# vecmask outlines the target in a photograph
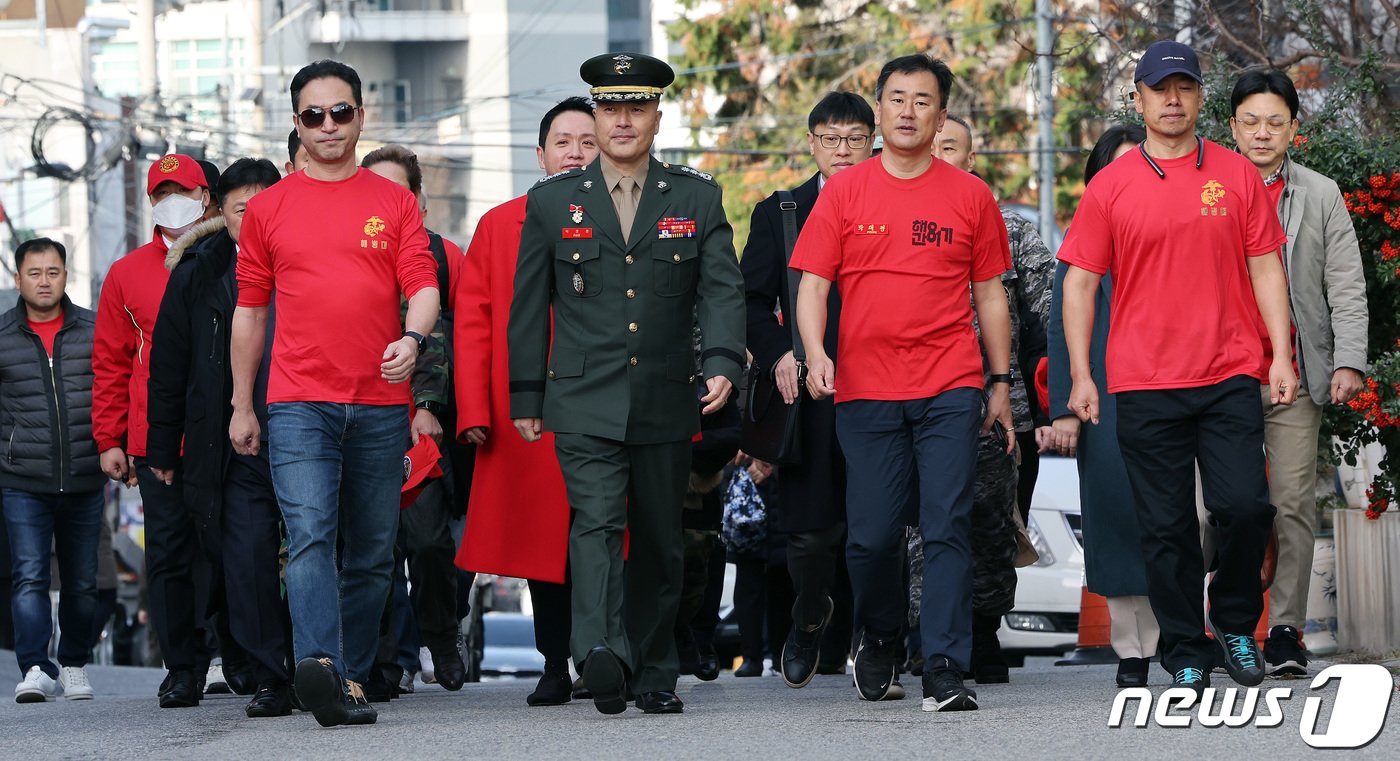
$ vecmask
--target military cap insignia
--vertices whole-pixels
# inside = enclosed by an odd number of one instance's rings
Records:
[[[632,66],[631,61],[634,59],[624,54],[620,54],[613,57],[613,70],[615,74],[621,75],[630,70]]]
[[[164,174],[170,174],[176,172],[180,167],[180,161],[178,157],[174,155],[168,155],[161,159],[158,165],[158,171]]]

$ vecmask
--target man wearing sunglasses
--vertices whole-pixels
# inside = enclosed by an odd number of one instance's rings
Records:
[[[260,430],[252,406],[254,381],[263,358],[267,305],[275,288],[278,314],[267,387],[269,459],[289,541],[286,581],[293,624],[296,694],[321,726],[374,723],[378,715],[362,695],[377,651],[378,623],[389,588],[403,474],[403,453],[409,446],[410,378],[423,343],[439,315],[438,277],[416,198],[406,188],[357,166],[355,149],[364,120],[359,74],[343,63],[324,59],[305,66],[291,81],[293,119],[309,160],[306,168],[253,198],[245,211],[237,268],[239,290],[232,330],[233,414],[228,433],[238,454],[257,454]],[[400,293],[410,301],[406,318],[400,322]],[[344,545],[337,571],[337,539]]]

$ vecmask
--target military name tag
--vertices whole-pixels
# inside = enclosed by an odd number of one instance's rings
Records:
[[[562,228],[562,237],[565,239],[592,239],[593,228]]]
[[[578,295],[583,295],[585,288],[585,283],[580,273],[575,272],[572,277],[572,283],[574,290]]]

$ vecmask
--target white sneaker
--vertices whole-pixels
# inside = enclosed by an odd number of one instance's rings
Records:
[[[20,704],[44,702],[55,698],[57,686],[55,680],[45,674],[39,666],[32,666],[26,674],[24,679],[15,686],[15,702]]]
[[[404,672],[399,683],[399,688],[400,694],[414,694],[414,688],[415,674],[411,672]]]
[[[209,667],[206,675],[205,690],[205,694],[231,694],[231,689],[225,678],[221,663],[212,663]]]
[[[433,660],[430,652],[427,647],[420,647],[419,657],[420,663],[420,678],[424,684],[436,684]]]
[[[61,667],[58,683],[64,688],[64,697],[68,700],[91,700],[95,696],[83,667]]]

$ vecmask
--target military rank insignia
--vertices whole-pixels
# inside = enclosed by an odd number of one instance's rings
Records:
[[[694,238],[697,234],[696,222],[692,219],[684,217],[663,217],[658,223],[658,239],[685,238]]]

